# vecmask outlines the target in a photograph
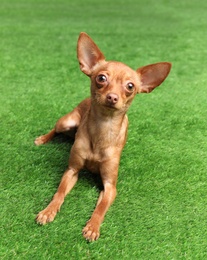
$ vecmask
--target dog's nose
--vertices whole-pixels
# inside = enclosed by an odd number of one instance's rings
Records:
[[[113,105],[117,103],[119,98],[117,94],[112,93],[108,93],[106,97],[109,104],[113,104]]]

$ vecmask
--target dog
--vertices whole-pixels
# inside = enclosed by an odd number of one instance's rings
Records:
[[[143,93],[149,93],[163,82],[170,72],[171,67],[171,63],[167,62],[161,62],[141,67],[135,70],[120,62],[114,61],[106,61],[103,54],[95,43],[85,32],[80,33],[77,45],[77,55],[81,71],[89,77],[91,81],[91,97],[84,100],[71,112],[58,120],[54,128],[47,134],[36,138],[35,143],[37,145],[45,144],[53,138],[57,133],[68,133],[75,137],[74,143],[71,149],[68,167],[65,172],[62,178],[56,193],[49,204],[44,210],[40,211],[36,218],[37,223],[44,224],[53,221],[63,202],[65,197],[72,189],[78,179],[78,173],[82,168],[86,168],[90,171],[100,174],[103,185],[103,189],[100,193],[95,209],[91,217],[86,224],[82,232],[85,239],[89,241],[94,241],[98,239],[100,235],[100,226],[104,219],[105,214],[113,202],[116,196],[116,188],[119,164],[122,150],[126,142],[128,125],[128,119],[126,113],[130,105],[136,94]]]

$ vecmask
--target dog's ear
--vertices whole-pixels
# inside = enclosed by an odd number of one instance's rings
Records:
[[[86,33],[82,32],[83,33],[80,33],[77,45],[77,54],[80,66],[81,71],[86,74],[86,75],[91,76],[92,70],[95,65],[100,62],[105,60],[105,58],[103,54],[98,47],[93,41]]]
[[[136,70],[139,76],[141,81],[141,85],[139,90],[138,93],[147,93],[151,92],[151,91],[162,83],[168,75],[170,71],[171,67],[171,63],[167,62],[161,62],[159,63],[151,64],[140,68]]]

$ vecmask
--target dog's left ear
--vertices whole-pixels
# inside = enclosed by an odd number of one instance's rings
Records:
[[[136,70],[139,76],[141,81],[141,85],[139,91],[138,89],[138,93],[147,93],[151,92],[151,91],[162,83],[168,75],[170,71],[172,65],[168,62],[161,62],[159,63],[151,64],[140,68]]]
[[[79,37],[77,47],[77,54],[80,66],[81,71],[86,74],[86,75],[91,76],[92,70],[95,65],[100,62],[105,61],[105,58],[103,54],[98,47],[93,41],[86,33],[82,32]]]

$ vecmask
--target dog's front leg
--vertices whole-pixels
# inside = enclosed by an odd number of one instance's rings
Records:
[[[107,164],[106,165],[102,165],[101,175],[104,187],[104,189],[100,194],[96,207],[90,219],[87,223],[83,230],[83,236],[89,241],[93,241],[98,239],[100,235],[100,226],[104,219],[104,217],[109,208],[113,202],[116,196],[116,186],[118,171],[118,163],[112,162],[111,165]]]
[[[78,171],[75,170],[71,168],[68,168],[68,170],[66,170],[62,178],[59,186],[57,191],[54,196],[52,200],[46,208],[40,212],[39,213],[36,218],[37,223],[41,224],[45,224],[53,221],[56,215],[64,201],[65,196],[68,194],[78,180]]]
[[[98,239],[100,235],[100,226],[104,219],[104,217],[107,211],[113,202],[116,196],[116,187],[112,184],[108,183],[104,185],[104,191],[102,191],[99,198],[100,202],[97,205],[90,219],[83,230],[83,236],[89,241],[93,241]]]

